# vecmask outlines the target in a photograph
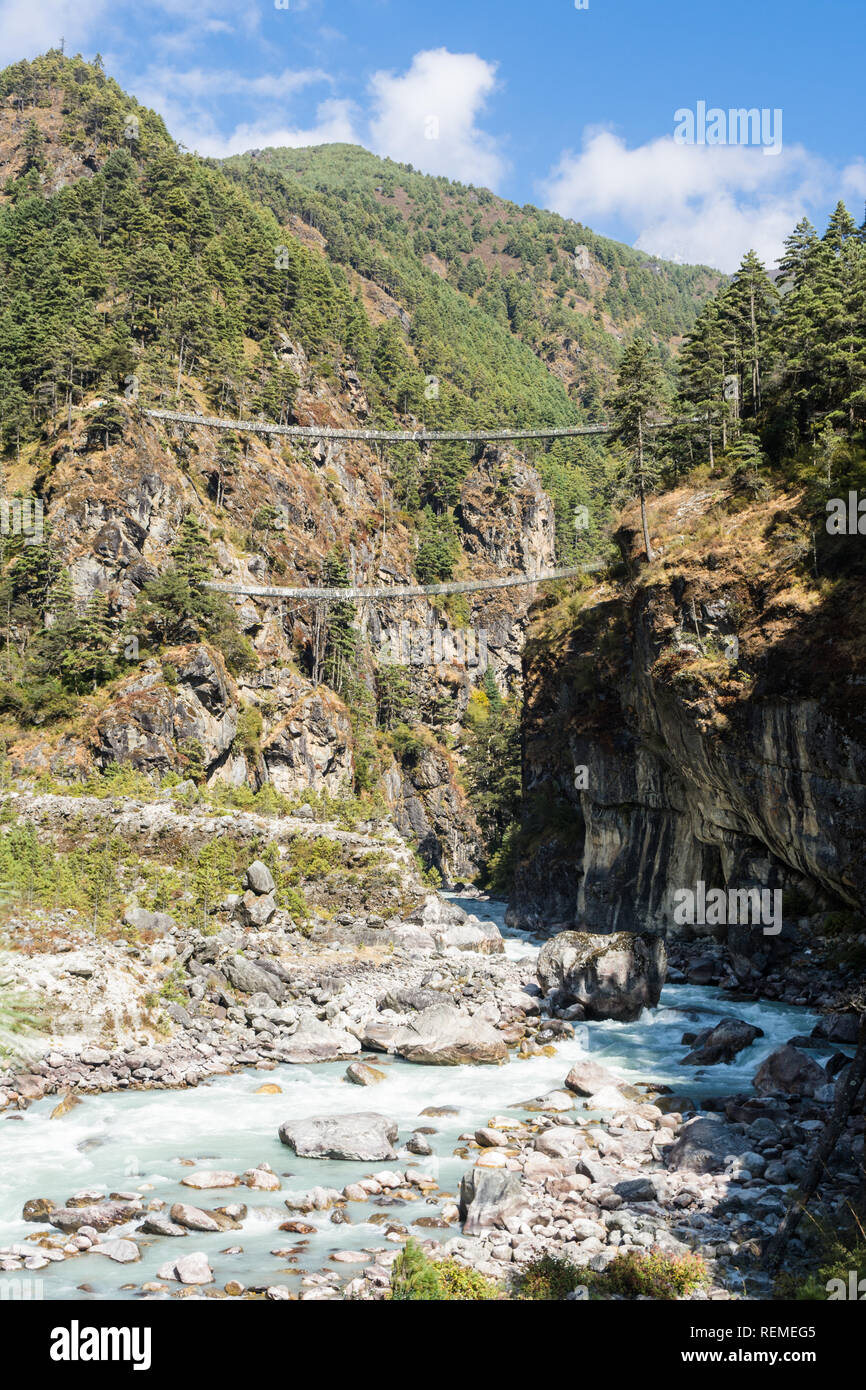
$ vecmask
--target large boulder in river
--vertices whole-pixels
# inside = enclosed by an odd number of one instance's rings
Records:
[[[408,1024],[397,1032],[393,1040],[393,1050],[407,1061],[429,1065],[458,1065],[466,1063],[497,1063],[507,1058],[507,1046],[499,1033],[485,1020],[468,1014],[448,1003],[440,1003],[424,1009]]]
[[[788,1044],[773,1052],[758,1068],[753,1081],[754,1088],[760,1095],[784,1094],[812,1097],[819,1088],[828,1084],[829,1076],[809,1055]]]
[[[565,1085],[569,1090],[583,1097],[593,1096],[608,1087],[619,1087],[622,1079],[613,1072],[587,1057],[577,1062],[572,1068],[565,1080]]]
[[[762,1029],[734,1017],[725,1017],[714,1027],[704,1030],[695,1037],[691,1052],[683,1059],[681,1064],[701,1066],[712,1065],[722,1062],[729,1062],[742,1050],[749,1046],[758,1038],[764,1036]]]
[[[667,969],[667,957],[663,941],[658,936],[621,932],[605,936],[585,932],[563,931],[550,938],[543,947],[537,959],[537,977],[544,993],[557,992],[561,1002],[576,1002],[584,1006],[586,1018],[631,1021],[638,1018],[643,1009],[657,1006]]]
[[[393,1145],[397,1138],[398,1126],[393,1120],[374,1112],[360,1112],[338,1116],[315,1116],[300,1120],[285,1121],[279,1128],[280,1141],[291,1148],[298,1157],[326,1158],[375,1162],[395,1159],[397,1155]]]

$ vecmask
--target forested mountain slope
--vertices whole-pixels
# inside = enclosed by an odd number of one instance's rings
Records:
[[[207,578],[294,583],[390,582],[509,573],[588,556],[600,545],[613,490],[611,463],[598,440],[512,448],[284,445],[272,438],[158,425],[141,414],[142,404],[311,424],[570,424],[597,413],[623,339],[644,321],[667,352],[719,278],[711,272],[661,265],[533,209],[517,210],[488,194],[416,175],[349,146],[214,164],[178,150],[159,117],[139,106],[95,63],[53,52],[0,74],[0,434],[6,494],[38,498],[45,510],[45,543],[3,538],[3,734],[13,770],[78,776],[126,762],[150,776],[182,776],[249,795],[348,791],[384,797],[429,861],[470,871],[482,847],[463,784],[483,790],[492,738],[514,742],[526,595],[516,591],[440,605],[338,605],[229,603],[201,590]],[[385,667],[376,655],[405,621],[415,632],[483,630],[492,670],[468,659]],[[578,532],[572,514],[587,505],[590,523]]]

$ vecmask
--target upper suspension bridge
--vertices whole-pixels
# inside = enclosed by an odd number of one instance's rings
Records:
[[[269,434],[302,440],[320,439],[394,443],[406,442],[422,444],[441,442],[496,442],[606,435],[613,433],[616,427],[610,422],[570,426],[541,426],[529,429],[480,430],[476,431],[382,430],[353,427],[346,428],[320,425],[284,425],[262,420],[243,420],[150,408],[141,411],[146,417],[194,426],[261,434]],[[646,428],[656,430],[667,428],[682,422],[674,421],[647,422]]]

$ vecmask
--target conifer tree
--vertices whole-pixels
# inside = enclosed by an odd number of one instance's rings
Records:
[[[627,451],[627,462],[623,479],[626,488],[640,499],[641,519],[647,560],[653,560],[646,510],[646,497],[656,484],[658,472],[649,426],[661,411],[664,395],[661,365],[656,350],[639,337],[623,353],[617,379],[617,389],[610,401],[615,423],[613,439],[620,441]]]

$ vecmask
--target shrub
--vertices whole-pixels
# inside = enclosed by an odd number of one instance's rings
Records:
[[[530,1263],[521,1273],[515,1285],[515,1295],[519,1300],[542,1301],[561,1301],[566,1295],[585,1282],[584,1272],[567,1259],[549,1254],[545,1254]]]
[[[491,1301],[503,1298],[503,1291],[495,1284],[473,1269],[465,1267],[450,1259],[435,1262],[428,1258],[414,1238],[410,1238],[392,1267],[390,1299],[401,1301]]]
[[[618,1294],[628,1298],[645,1297],[669,1300],[687,1296],[708,1282],[708,1275],[704,1261],[700,1256],[691,1253],[680,1256],[669,1255],[659,1250],[645,1251],[632,1249],[617,1255],[602,1274],[587,1282],[605,1290],[609,1294]]]
[[[432,1301],[443,1298],[442,1285],[437,1268],[425,1255],[420,1246],[415,1240],[410,1238],[399,1255],[392,1268],[390,1287],[390,1299],[397,1301]]]

